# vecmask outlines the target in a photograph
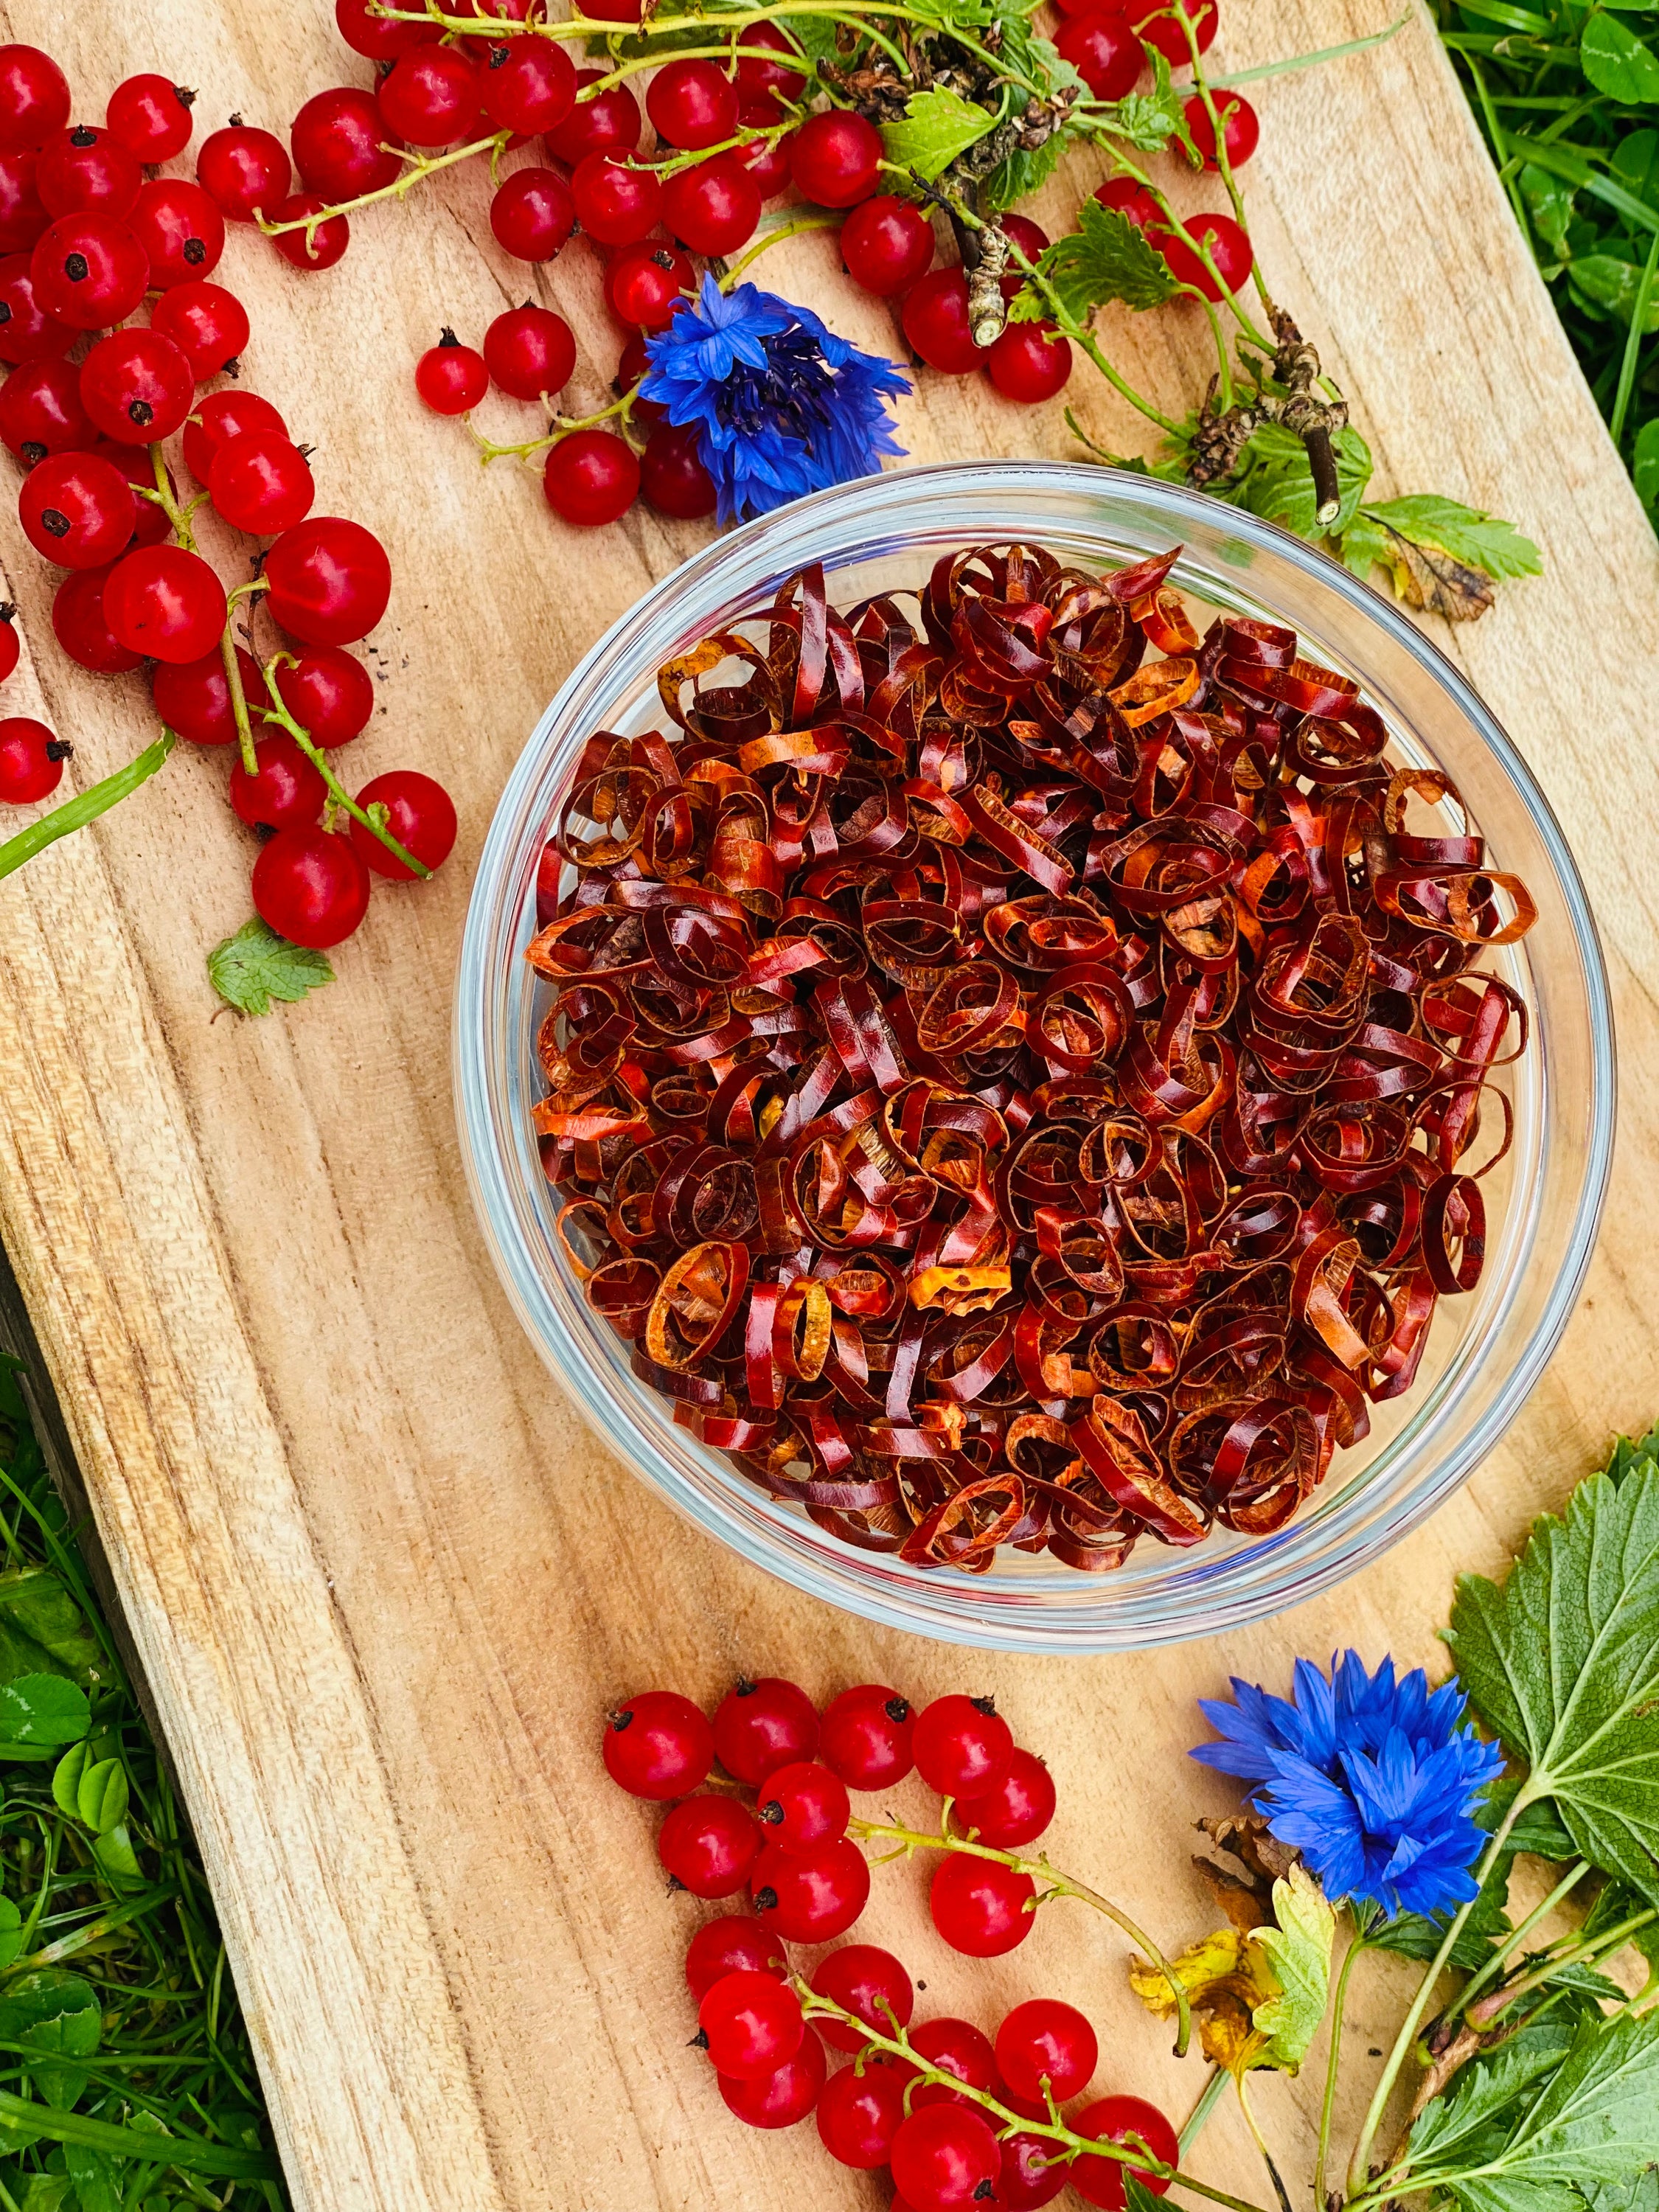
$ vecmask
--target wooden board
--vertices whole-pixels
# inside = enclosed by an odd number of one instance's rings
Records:
[[[596,1716],[620,1692],[672,1682],[711,1700],[739,1668],[797,1674],[816,1694],[873,1675],[922,1698],[949,1685],[992,1690],[1061,1784],[1054,1854],[1176,1939],[1201,1927],[1207,1908],[1186,1866],[1188,1821],[1230,1795],[1180,1755],[1197,1731],[1193,1700],[1237,1671],[1282,1682],[1291,1655],[1346,1642],[1431,1661],[1455,1565],[1494,1565],[1533,1512],[1659,1403],[1654,1297],[1659,964],[1650,894],[1658,550],[1607,441],[1425,21],[1375,54],[1259,88],[1266,141],[1248,183],[1272,277],[1348,390],[1389,489],[1443,489],[1513,517],[1546,546],[1550,572],[1449,644],[1520,740],[1566,824],[1589,883],[1613,969],[1625,1073],[1619,1164],[1601,1253],[1567,1341],[1510,1438],[1456,1502],[1381,1566],[1296,1615],[1214,1644],[1105,1662],[994,1662],[878,1632],[809,1603],[725,1556],[654,1504],[575,1423],[508,1316],[467,1210],[448,1096],[448,1000],[472,863],[509,763],[575,655],[699,537],[643,515],[586,538],[551,524],[533,477],[474,467],[463,433],[416,410],[409,368],[446,319],[469,333],[528,292],[567,311],[585,350],[573,401],[598,400],[615,356],[586,247],[530,275],[489,244],[481,179],[457,175],[428,202],[368,217],[339,271],[303,279],[239,234],[223,269],[255,313],[249,376],[315,447],[324,499],[381,532],[397,569],[393,606],[370,649],[383,704],[351,767],[429,764],[462,802],[459,855],[429,891],[382,896],[316,1002],[260,1023],[216,1018],[202,954],[245,917],[251,846],[221,805],[221,761],[181,757],[141,799],[0,888],[0,1235],[15,1265],[206,1855],[297,2203],[314,2212],[773,2205],[805,2186],[821,2206],[876,2205],[876,2184],[827,2165],[810,2129],[776,2141],[730,2123],[688,2035],[679,1957],[696,1910],[663,1895],[647,1820],[599,1777]],[[304,96],[348,73],[321,5],[157,0],[140,10],[9,0],[0,24],[62,52],[91,115],[129,69],[161,67],[199,85],[204,131],[234,110],[280,129]],[[972,1977],[925,1931],[921,1869],[884,1870],[870,1925],[900,1944],[944,2010],[1046,1987],[1085,2003],[1103,2027],[1111,2081],[1183,2103],[1195,2089],[1128,2017],[1119,1941],[1103,1925],[1044,1926],[1015,1958]],[[143,741],[143,685],[79,677],[49,646],[46,577],[5,520],[0,550],[32,654],[5,697],[75,736],[76,781],[101,775]],[[981,386],[927,382],[904,416],[915,458],[1073,451],[1059,414],[1017,411]],[[1225,52],[1239,66],[1378,27],[1378,0],[1231,0]],[[867,344],[894,344],[892,318],[840,283],[824,238],[781,252],[769,276]],[[1203,358],[1198,328],[1167,315],[1106,332],[1129,371],[1179,404]],[[1311,2080],[1263,2089],[1263,2120],[1289,2165],[1304,2172]],[[1133,420],[1079,372],[1070,396],[1103,440],[1125,444]],[[1204,2154],[1216,2173],[1249,2172],[1239,2130],[1218,2118]],[[1359,2050],[1382,2004],[1382,1970],[1358,1997]],[[1054,215],[1098,173],[1082,161],[1049,195]]]

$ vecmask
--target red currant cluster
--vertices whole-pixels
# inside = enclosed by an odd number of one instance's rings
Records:
[[[1162,2195],[1179,2158],[1176,2135],[1162,2112],[1133,2096],[1108,2095],[1062,2122],[1059,2109],[1088,2087],[1099,2059],[1096,2033],[1077,2008],[1052,1998],[1017,2004],[991,2039],[967,2020],[937,2017],[912,2028],[915,1985],[902,1963],[888,1950],[857,1942],[824,1952],[809,1974],[793,1969],[785,1945],[825,1946],[854,1929],[869,1896],[869,1866],[850,1834],[876,1831],[852,1817],[848,1791],[888,1790],[915,1771],[948,1802],[936,1847],[945,1852],[930,1890],[933,1925],[952,1949],[978,1958],[1011,1951],[1034,1925],[1035,1884],[1015,1853],[1046,1831],[1056,1806],[1047,1766],[1019,1747],[989,1700],[947,1694],[917,1712],[890,1687],[866,1684],[841,1692],[821,1714],[792,1681],[740,1681],[709,1719],[684,1695],[658,1691],[634,1698],[611,1715],[603,1754],[611,1778],[635,1796],[670,1805],[657,1840],[672,1885],[709,1901],[749,1891],[753,1910],[708,1921],[690,1941],[685,1974],[723,2101],[739,2119],[763,2129],[791,2126],[815,2112],[824,2148],[848,2167],[891,2169],[894,2212],[958,2212],[988,2203],[1018,2212],[1049,2203],[1069,2181],[1090,2203],[1124,2212],[1126,2170]],[[717,1759],[730,1784],[703,1789]],[[829,2053],[849,2055],[853,2062],[830,2073]]]
[[[33,47],[0,49],[0,439],[26,468],[18,504],[23,534],[41,556],[69,573],[53,599],[52,627],[64,653],[88,671],[114,675],[149,665],[153,704],[167,731],[203,746],[239,747],[228,796],[242,822],[270,835],[252,867],[252,903],[269,927],[302,946],[337,945],[362,921],[374,872],[401,881],[431,873],[455,842],[455,811],[440,784],[412,770],[379,775],[349,797],[323,756],[360,733],[374,709],[374,686],[363,663],[342,648],[363,638],[386,611],[391,568],[379,539],[355,520],[312,514],[316,489],[306,455],[270,402],[234,386],[198,396],[200,386],[238,371],[251,326],[240,301],[211,277],[225,249],[226,220],[247,221],[270,169],[254,134],[236,126],[206,141],[198,181],[154,173],[190,141],[192,94],[156,75],[130,78],[111,95],[103,128],[71,123],[71,89],[55,61]],[[49,796],[70,750],[38,721],[0,723],[0,799],[19,805]],[[233,530],[264,541],[252,579],[228,591],[196,545],[191,519],[205,503]],[[236,617],[259,599],[289,643],[262,665],[234,639]],[[183,503],[165,447],[180,432],[183,466],[202,491]],[[16,664],[18,644],[8,624],[0,649],[0,675]],[[345,835],[324,825],[335,808],[345,817]],[[148,299],[148,325],[131,321]]]

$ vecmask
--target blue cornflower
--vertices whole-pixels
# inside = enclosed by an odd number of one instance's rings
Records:
[[[1200,1700],[1200,1710],[1225,1741],[1198,1747],[1191,1755],[1213,1768],[1261,1784],[1252,1799],[1278,1839],[1298,1848],[1329,1897],[1379,1905],[1387,1915],[1447,1911],[1477,1893],[1470,1869],[1488,1838],[1472,1816],[1480,1793],[1502,1771],[1502,1753],[1462,1722],[1467,1700],[1455,1678],[1431,1694],[1420,1668],[1396,1682],[1391,1657],[1370,1677],[1352,1649],[1334,1662],[1331,1680],[1307,1660],[1296,1661],[1294,1704],[1233,1678],[1235,1702]]]
[[[864,353],[837,337],[808,310],[744,283],[728,296],[705,274],[699,301],[679,305],[667,329],[647,342],[651,368],[640,386],[641,396],[665,407],[672,424],[697,426],[700,457],[717,486],[720,522],[763,514],[805,493],[878,472],[884,456],[901,457],[886,404],[888,397],[910,392],[910,383],[891,363]]]

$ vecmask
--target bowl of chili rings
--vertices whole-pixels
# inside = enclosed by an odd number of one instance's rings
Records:
[[[1297,539],[1190,492],[1091,466],[988,464],[906,471],[822,494],[718,540],[659,585],[582,661],[548,710],[504,792],[479,867],[463,951],[455,1032],[459,1116],[478,1216],[513,1304],[546,1362],[613,1452],[700,1527],[804,1590],[891,1626],[989,1647],[1091,1652],[1216,1632],[1297,1602],[1371,1560],[1441,1503],[1497,1442],[1558,1340],[1589,1262],[1612,1151],[1614,1068],[1607,986],[1583,884],[1528,766],[1460,674],[1400,611]]]

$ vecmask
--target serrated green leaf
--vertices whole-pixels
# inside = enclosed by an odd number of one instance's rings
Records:
[[[45,1967],[17,1978],[0,1996],[0,2040],[24,2044],[48,2057],[30,2069],[46,2103],[70,2110],[86,2088],[88,2077],[83,2067],[61,2062],[88,2058],[98,2051],[102,2036],[102,2009],[96,1990],[82,1977],[58,1967]]]
[[[1192,143],[1182,102],[1173,86],[1169,60],[1158,49],[1148,47],[1155,78],[1151,93],[1132,92],[1121,100],[1093,110],[1091,121],[1095,131],[1117,137],[1141,151],[1162,152],[1173,139],[1182,145],[1196,167],[1200,162]]]
[[[1659,101],[1659,59],[1625,24],[1604,13],[1596,13],[1586,21],[1580,41],[1580,64],[1585,77],[1596,88],[1624,105],[1637,105]]]
[[[837,54],[836,21],[830,16],[804,15],[778,18],[779,25],[799,46],[804,55],[816,64]],[[810,88],[812,80],[805,77],[801,80],[803,90]]]
[[[1242,450],[1233,474],[1212,489],[1231,502],[1305,538],[1322,538],[1328,532],[1316,523],[1317,501],[1306,448],[1300,438],[1277,424],[1268,423],[1255,431]],[[1352,522],[1372,471],[1369,447],[1358,432],[1348,427],[1333,435],[1341,505],[1328,533],[1340,537]]]
[[[979,202],[987,213],[1006,210],[1036,192],[1055,171],[1067,147],[1078,142],[1080,133],[1067,125],[1054,132],[1038,147],[1030,149],[1017,146],[981,183]],[[1052,94],[1069,89],[1080,94],[1087,92],[1079,71],[1061,58],[1049,40],[1027,35],[1020,49],[1019,66],[1047,83]]]
[[[90,1727],[90,1708],[84,1692],[76,1684],[60,1675],[41,1674],[21,1676],[0,1686],[0,1740],[8,1744],[52,1747],[78,1741]]]
[[[1331,1958],[1336,1918],[1316,1880],[1299,1863],[1286,1877],[1273,1881],[1272,1901],[1276,1924],[1253,1930],[1251,1940],[1268,1954],[1281,1993],[1253,2008],[1253,2025],[1269,2039],[1260,2063],[1296,2074],[1324,2017],[1329,1994]]]
[[[886,159],[907,172],[914,168],[926,181],[933,182],[958,155],[989,132],[998,121],[994,113],[948,88],[935,88],[910,95],[903,118],[881,126]]]
[[[1179,288],[1163,259],[1138,228],[1119,211],[1103,207],[1092,198],[1083,200],[1079,210],[1079,229],[1056,240],[1039,257],[1038,271],[1053,288],[1067,317],[1085,325],[1097,307],[1116,301],[1138,312],[1156,307],[1174,295]],[[1023,313],[1018,319],[1038,320],[1049,311],[1039,299],[1034,312]]]
[[[1523,2029],[1510,2040],[1468,2062],[1458,2073],[1449,2093],[1432,2100],[1413,2123],[1407,2150],[1413,2166],[1459,2164],[1468,2160],[1469,2150],[1527,2094],[1559,2067],[1573,2045],[1576,2032],[1570,2026],[1547,2021]]]
[[[289,944],[256,916],[215,948],[207,958],[209,978],[220,998],[238,1011],[258,1017],[268,1013],[273,1002],[296,1003],[311,990],[334,980],[334,971],[323,951]]]
[[[1444,552],[1451,557],[1498,580],[1541,574],[1542,563],[1538,547],[1508,522],[1439,495],[1419,494],[1382,503],[1368,502],[1364,510],[1368,518],[1389,527],[1416,544]]]
[[[1363,580],[1369,578],[1374,568],[1384,562],[1386,539],[1381,526],[1369,520],[1363,509],[1357,513],[1338,539],[1338,551],[1346,567]]]

